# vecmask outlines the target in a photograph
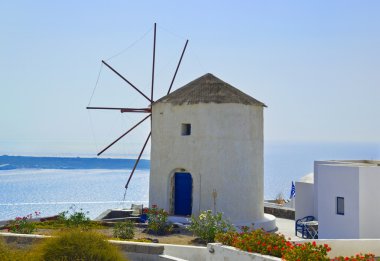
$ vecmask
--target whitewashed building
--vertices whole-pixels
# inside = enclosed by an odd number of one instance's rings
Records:
[[[380,199],[380,161],[364,160],[350,160],[348,161],[316,161],[314,164],[314,175],[311,182],[310,176],[296,183],[296,218],[300,218],[307,215],[315,216],[319,223],[318,230],[319,238],[324,239],[339,239],[380,238],[380,228],[379,224],[380,216],[380,210],[377,205]]]
[[[275,228],[275,217],[263,214],[263,112],[264,104],[219,79],[211,74],[206,74],[168,95],[155,102],[152,106],[152,134],[151,167],[149,199],[150,205],[155,205],[168,211],[171,215],[186,216],[193,215],[197,216],[202,210],[210,210],[221,212],[236,225],[248,225],[254,223],[258,227],[263,227],[269,231]]]

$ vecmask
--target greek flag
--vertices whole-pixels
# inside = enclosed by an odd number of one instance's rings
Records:
[[[291,198],[295,197],[296,193],[296,189],[293,180],[292,182],[291,191],[290,195],[290,199],[293,199]]]

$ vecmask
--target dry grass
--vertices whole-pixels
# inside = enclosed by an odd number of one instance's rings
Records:
[[[190,232],[185,229],[179,229],[180,233],[176,233],[165,235],[154,235],[148,234],[143,232],[144,228],[139,227],[135,227],[135,233],[134,240],[145,238],[156,239],[161,243],[166,244],[189,245],[204,246],[197,242],[195,237]],[[110,239],[116,239],[113,236],[113,227],[102,227],[100,228],[94,228],[90,230],[98,232]],[[34,234],[45,235],[51,235],[61,230],[59,229],[38,228]],[[5,229],[1,232],[7,232]]]

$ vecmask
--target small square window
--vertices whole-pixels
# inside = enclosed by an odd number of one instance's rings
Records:
[[[337,197],[337,206],[336,210],[338,215],[344,215],[344,198],[342,197]]]
[[[181,127],[181,132],[182,136],[186,136],[191,135],[191,124],[183,123]]]

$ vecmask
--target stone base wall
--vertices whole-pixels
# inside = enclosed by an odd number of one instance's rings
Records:
[[[282,218],[286,219],[295,220],[295,210],[291,208],[284,207],[272,205],[265,205],[264,208],[264,213],[270,214],[278,218]]]

